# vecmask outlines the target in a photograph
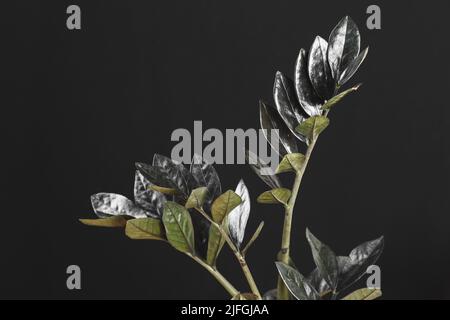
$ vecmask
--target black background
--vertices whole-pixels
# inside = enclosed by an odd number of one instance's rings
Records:
[[[2,6],[2,143],[2,214],[0,238],[0,298],[107,298],[178,299],[227,298],[226,293],[203,269],[162,242],[138,242],[127,239],[121,231],[89,228],[76,221],[81,217],[94,217],[88,196],[99,191],[116,192],[132,197],[134,161],[150,162],[154,152],[170,155],[174,143],[170,141],[171,132],[177,128],[193,129],[193,120],[202,120],[204,128],[258,128],[258,98],[270,101],[275,71],[280,70],[291,76],[298,51],[301,47],[309,48],[316,34],[326,37],[343,15],[349,14],[360,26],[363,46],[370,45],[369,57],[353,80],[365,82],[360,91],[348,98],[331,113],[331,125],[321,137],[305,176],[296,208],[293,255],[302,272],[307,274],[314,266],[303,232],[307,226],[339,254],[347,254],[356,244],[385,234],[386,250],[379,262],[382,272],[382,287],[385,299],[407,299],[450,298],[449,140],[448,63],[448,4],[443,1],[163,1],[18,1]],[[282,218],[281,207],[259,205],[254,201],[247,233],[252,233],[261,219],[267,222],[262,235],[249,254],[248,261],[262,290],[275,287],[276,270],[273,261],[279,247]],[[247,166],[217,165],[224,189],[233,189],[241,177],[246,181],[253,199],[266,188]],[[220,269],[240,288],[246,288],[239,267],[227,250],[219,260]],[[382,8],[382,30],[370,31],[365,26],[367,5],[376,3]],[[82,11],[82,31],[69,31],[66,27],[66,9],[69,4],[79,4]],[[82,270],[82,291],[69,291],[66,287],[66,266],[78,264]]]

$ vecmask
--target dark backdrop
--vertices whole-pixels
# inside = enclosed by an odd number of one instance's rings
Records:
[[[171,132],[178,127],[192,129],[194,120],[203,120],[204,128],[250,128],[258,126],[258,98],[270,100],[274,75],[278,69],[291,75],[298,50],[311,44],[317,33],[326,38],[339,19],[348,13],[360,25],[363,46],[370,45],[369,57],[353,81],[363,81],[364,87],[331,112],[331,125],[321,137],[307,172],[296,209],[293,255],[302,272],[306,273],[314,267],[304,236],[306,226],[339,254],[345,254],[357,244],[384,234],[386,238],[385,252],[379,262],[382,270],[382,287],[385,298],[450,298],[449,171],[449,107],[447,99],[449,80],[448,4],[443,1],[376,1],[382,10],[382,30],[370,31],[365,27],[366,9],[371,1],[77,1],[17,1],[13,4],[2,4],[2,150],[2,217],[0,237],[0,298],[226,298],[225,292],[203,269],[162,242],[132,242],[121,231],[87,228],[76,220],[81,217],[93,217],[88,196],[99,191],[116,192],[131,196],[135,161],[151,161],[153,153],[169,154],[174,143],[170,142]],[[266,221],[266,228],[247,258],[263,290],[274,288],[276,272],[273,261],[279,247],[282,216],[280,208],[253,203],[248,233],[252,232],[261,219]],[[217,166],[224,188],[234,188],[240,178],[244,178],[254,199],[266,188],[247,166]],[[240,287],[245,287],[240,271],[229,253],[225,252],[219,262],[221,269]],[[74,2],[82,8],[82,31],[66,30],[66,7]],[[66,266],[76,264],[82,268],[82,291],[66,290]]]

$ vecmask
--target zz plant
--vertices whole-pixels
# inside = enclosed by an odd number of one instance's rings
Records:
[[[352,250],[348,256],[338,256],[307,229],[306,235],[316,267],[308,276],[303,276],[292,262],[290,244],[294,207],[304,173],[319,136],[329,124],[329,113],[332,107],[350,93],[356,91],[360,85],[353,86],[345,90],[340,90],[356,72],[368,54],[368,47],[360,53],[360,34],[356,24],[348,17],[344,17],[331,32],[328,42],[320,37],[316,37],[309,51],[301,49],[296,62],[293,81],[280,72],[276,73],[273,93],[276,109],[260,101],[260,123],[265,132],[276,129],[281,146],[276,150],[282,159],[276,171],[268,174],[269,168],[254,154],[247,150],[247,158],[252,168],[271,189],[258,196],[257,201],[263,204],[279,204],[284,208],[285,216],[280,250],[275,263],[279,273],[278,286],[262,295],[246,261],[246,254],[263,229],[264,221],[260,224],[248,241],[244,243],[246,227],[250,212],[250,195],[244,180],[240,181],[235,189],[223,192],[219,177],[214,167],[196,154],[189,169],[167,157],[158,154],[154,156],[152,164],[136,163],[133,201],[121,195],[110,193],[97,193],[90,198],[98,219],[81,219],[82,223],[92,226],[124,228],[128,238],[139,240],[159,240],[167,242],[173,247],[191,258],[203,267],[220,283],[233,299],[253,300],[262,299],[275,299],[320,300],[325,299],[366,300],[375,299],[381,295],[381,290],[364,288],[345,295],[345,291],[365,274],[367,267],[375,263],[382,252],[384,244],[383,237],[363,243]],[[238,290],[217,268],[217,259],[224,245],[229,247],[237,260],[248,283],[250,292]],[[283,187],[277,175],[290,172],[296,176],[291,188]],[[301,154],[298,142],[305,144],[306,151]],[[272,145],[268,134],[265,139]]]

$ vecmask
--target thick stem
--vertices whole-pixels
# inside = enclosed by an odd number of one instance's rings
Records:
[[[195,256],[188,254],[189,256],[202,266],[220,283],[230,295],[232,297],[236,296],[239,292],[218,270],[212,267],[206,263],[201,259]]]
[[[227,233],[222,226],[214,221],[208,216],[204,210],[200,208],[195,209],[200,213],[213,225],[218,229],[232,251],[236,257],[241,267],[245,277],[253,294],[255,294],[261,300],[261,295],[251,272],[246,262],[245,258],[238,249],[230,238]]]
[[[278,259],[285,264],[289,264],[290,254],[290,246],[292,223],[293,211],[303,176],[310,158],[318,137],[317,136],[312,139],[309,145],[306,152],[304,162],[301,168],[297,173],[293,184],[291,196],[288,203],[285,207],[285,215],[282,238],[281,248]],[[289,293],[280,276],[279,275],[278,282],[278,294],[277,298],[280,300],[285,300],[289,299]]]

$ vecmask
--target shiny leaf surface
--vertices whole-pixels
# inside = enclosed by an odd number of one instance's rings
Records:
[[[240,248],[245,234],[245,231],[250,212],[250,198],[248,190],[243,180],[240,180],[236,189],[235,192],[241,199],[241,203],[229,213],[227,219],[229,235],[237,248]]]
[[[357,71],[365,59],[368,53],[369,47],[367,47],[364,51],[359,54],[357,58],[350,63],[350,64],[343,72],[338,83],[339,87],[343,85],[351,79],[351,78]]]
[[[300,106],[297,98],[295,90],[294,85],[291,80],[284,76],[281,72],[277,72],[275,78],[273,93],[274,99],[278,112],[291,132],[296,136],[299,140],[304,141],[304,137],[294,130],[306,117],[306,114]]]
[[[313,87],[316,93],[321,99],[326,100],[332,97],[334,93],[335,89],[335,82],[333,79],[329,65],[327,61],[327,51],[328,45],[327,41],[322,38],[317,36],[314,41],[309,52],[308,63],[308,73]]]
[[[315,290],[308,282],[306,278],[299,272],[293,268],[281,262],[276,262],[277,269],[283,281],[290,292],[297,300],[317,300],[320,298],[318,293]]]
[[[194,236],[194,231],[192,222],[191,217],[187,209],[180,205],[174,202],[166,202],[164,206],[163,222],[165,229],[167,238],[171,245],[178,250],[182,252],[194,254],[195,253]]]
[[[304,49],[301,49],[298,56],[296,63],[295,72],[295,86],[298,99],[304,111],[310,116],[322,115],[320,108],[324,101],[318,97],[311,83],[308,72],[308,63],[306,53]]]
[[[246,149],[246,160],[249,164],[251,168],[258,176],[263,182],[271,188],[278,188],[282,186],[282,185],[279,179],[272,171],[267,165],[263,164],[259,157],[250,151]]]
[[[330,34],[328,50],[328,60],[334,80],[338,80],[343,72],[359,54],[360,48],[360,34],[357,26],[350,17],[346,16],[340,21]]]
[[[322,278],[325,279],[328,284],[332,290],[336,289],[338,282],[338,276],[339,272],[337,260],[336,256],[332,250],[328,246],[324,244],[318,239],[307,229],[306,234],[307,239],[310,245],[314,261],[317,267]]]
[[[298,151],[296,137],[292,133],[288,128],[283,120],[275,109],[271,107],[266,105],[264,102],[260,101],[260,124],[262,129],[264,129],[263,133],[266,139],[275,151],[281,156],[282,156],[288,153],[293,153]],[[276,146],[271,139],[272,135],[277,135],[280,145]]]
[[[218,175],[215,169],[212,164],[207,163],[198,155],[194,155],[193,159],[191,164],[190,171],[197,183],[197,187],[207,187],[208,191],[207,197],[205,199],[205,210],[209,212],[211,208],[210,207],[214,199],[216,199],[222,192],[220,180]]]
[[[91,201],[94,211],[99,218],[107,218],[111,216],[128,216],[136,218],[143,218],[147,217],[147,212],[135,205],[132,201],[121,195],[112,193],[99,193],[91,196]]]
[[[150,190],[151,182],[146,179],[139,171],[135,171],[134,194],[135,203],[147,211],[149,215],[155,218],[162,217],[163,211],[163,206],[166,201],[166,197],[159,192],[155,192]]]

